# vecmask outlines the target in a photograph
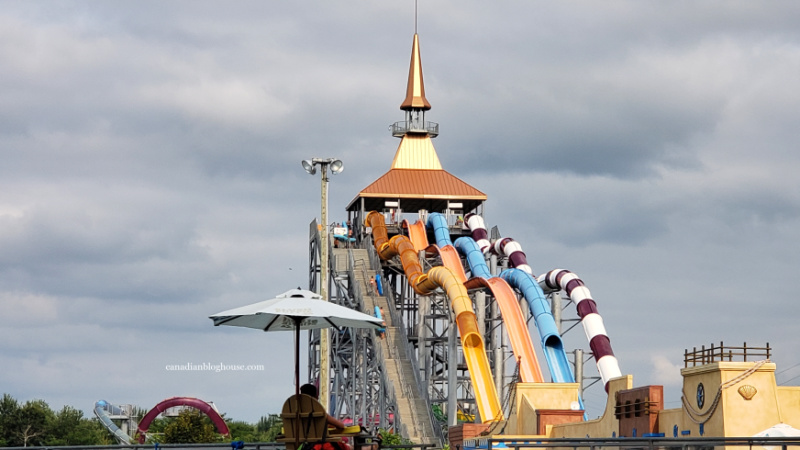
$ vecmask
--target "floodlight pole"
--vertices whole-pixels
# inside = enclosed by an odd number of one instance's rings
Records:
[[[321,220],[322,224],[321,235],[321,245],[320,256],[321,260],[320,275],[320,295],[324,301],[329,301],[327,289],[328,285],[328,266],[329,262],[328,247],[328,222],[327,218],[328,200],[328,195],[327,162],[321,165]],[[319,379],[319,398],[325,411],[329,411],[329,401],[330,397],[329,390],[330,383],[329,366],[330,366],[329,357],[330,346],[328,328],[320,329],[320,356]]]
[[[343,167],[341,161],[333,158],[324,159],[314,158],[302,162],[304,169],[312,176],[315,172],[315,168],[318,164],[321,169],[321,225],[319,229],[320,233],[320,270],[319,293],[324,301],[329,301],[327,289],[328,285],[329,248],[328,241],[329,234],[327,214],[328,206],[328,166],[333,164],[332,173],[339,173]],[[320,336],[319,396],[319,401],[326,411],[329,411],[330,389],[329,360],[330,346],[328,329],[320,329]]]

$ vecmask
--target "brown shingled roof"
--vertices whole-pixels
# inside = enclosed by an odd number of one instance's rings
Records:
[[[406,169],[392,169],[361,191],[351,203],[351,207],[358,198],[365,198],[366,210],[383,210],[385,200],[399,199],[401,203],[401,208],[406,211],[415,211],[421,209],[432,211],[444,210],[448,201],[464,202],[464,210],[469,211],[488,198],[485,194],[444,170]]]

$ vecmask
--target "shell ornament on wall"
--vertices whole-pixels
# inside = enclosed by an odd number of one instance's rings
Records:
[[[746,400],[750,400],[756,395],[757,391],[757,390],[754,386],[750,385],[742,385],[742,386],[738,388],[738,393]]]

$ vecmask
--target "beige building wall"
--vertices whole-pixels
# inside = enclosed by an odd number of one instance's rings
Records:
[[[800,430],[800,386],[780,387],[776,385],[775,376],[776,365],[771,362],[717,362],[683,369],[683,403],[681,408],[659,411],[658,416],[658,430],[666,437],[748,437],[782,422]],[[577,384],[540,384],[529,383],[517,385],[516,413],[509,418],[503,437],[517,436],[524,437],[535,437],[537,430],[537,409],[559,409],[568,410],[578,397]],[[542,437],[559,438],[601,438],[618,436],[619,420],[614,416],[616,392],[633,388],[633,376],[627,375],[609,381],[609,392],[607,404],[602,417],[594,420],[548,426]],[[703,394],[702,407],[698,403],[698,387],[701,383]]]

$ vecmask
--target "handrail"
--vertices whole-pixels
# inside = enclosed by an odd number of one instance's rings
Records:
[[[770,358],[771,350],[768,342],[765,347],[748,347],[746,341],[741,347],[735,346],[725,346],[721,340],[719,346],[715,346],[712,342],[710,348],[706,348],[704,344],[699,350],[694,346],[692,353],[685,349],[684,358],[685,368],[689,367],[690,362],[692,366],[707,364],[718,361],[734,361],[734,357],[742,357],[742,361],[747,362],[749,356],[751,361],[755,361]]]
[[[360,283],[356,282],[355,272],[356,268],[356,263],[353,254],[352,249],[348,249],[348,277],[351,281],[351,285],[353,289],[353,294],[360,299],[362,304],[361,308],[363,312],[373,314],[374,312],[367,312],[364,308],[364,294],[362,291]],[[388,383],[384,383],[386,390],[386,394],[389,405],[395,410],[394,419],[394,425],[396,429],[400,430],[403,435],[408,435],[407,428],[396,412],[398,411],[397,397],[393,386]],[[382,374],[388,373],[384,362],[381,345],[373,345],[373,348],[376,353],[378,365]],[[364,279],[368,278],[365,265],[361,264],[362,275],[364,275]],[[370,292],[370,295],[374,302],[374,293]]]
[[[427,386],[422,382],[417,358],[413,357],[414,350],[408,338],[405,325],[400,317],[399,319],[395,306],[394,290],[390,286],[384,285],[383,290],[387,299],[388,312],[392,323],[398,331],[399,336],[398,339],[405,347],[407,358],[410,362],[419,397],[427,405],[431,404],[428,390],[423,387]],[[437,423],[430,408],[427,408],[427,420],[434,434],[439,443],[444,443],[446,440],[441,428]],[[372,236],[370,235],[365,245],[368,252],[370,263],[374,261],[377,266],[376,272],[381,270],[380,259],[372,242]],[[412,411],[413,420],[417,420],[416,413]],[[405,380],[401,380],[401,386],[405,384]],[[415,421],[413,425],[418,426],[419,422]],[[387,347],[391,348],[391,344]],[[413,411],[417,408],[412,408]]]
[[[427,397],[422,393],[428,393],[420,388],[422,385],[419,378],[418,367],[415,362],[415,358],[412,358],[413,353],[401,320],[400,325],[392,327],[397,331],[399,339],[395,337],[395,342],[399,341],[403,343],[408,360],[412,366],[412,370],[417,389],[420,394],[419,397],[428,405]],[[409,385],[403,377],[398,378],[403,393],[408,399],[412,399],[416,398],[413,387]],[[420,419],[417,413],[417,408],[412,404],[410,409],[411,413],[411,419],[415,429],[424,431],[424,427],[421,427]],[[392,296],[392,301],[388,303],[390,312],[390,316],[394,325],[395,319],[393,293],[388,289],[387,293]],[[386,347],[392,349],[391,344]]]
[[[422,133],[427,134],[432,138],[437,137],[439,133],[439,123],[428,121],[417,121],[411,120],[409,121],[398,121],[389,126],[393,136],[398,137],[402,137],[407,133]]]
[[[427,406],[431,404],[428,390],[423,388],[425,385],[422,381],[417,358],[412,357],[414,350],[407,335],[406,328],[401,317],[400,319],[394,306],[395,302],[393,289],[384,286],[383,289],[390,301],[388,303],[391,320],[392,323],[402,325],[396,327],[399,331],[400,339],[405,346],[405,350],[412,367],[414,378],[420,397]],[[427,416],[429,424],[435,436],[441,444],[447,442],[441,428],[433,416],[432,410],[428,407],[427,412]],[[374,253],[376,258],[379,258],[374,245],[368,247],[370,253]]]

